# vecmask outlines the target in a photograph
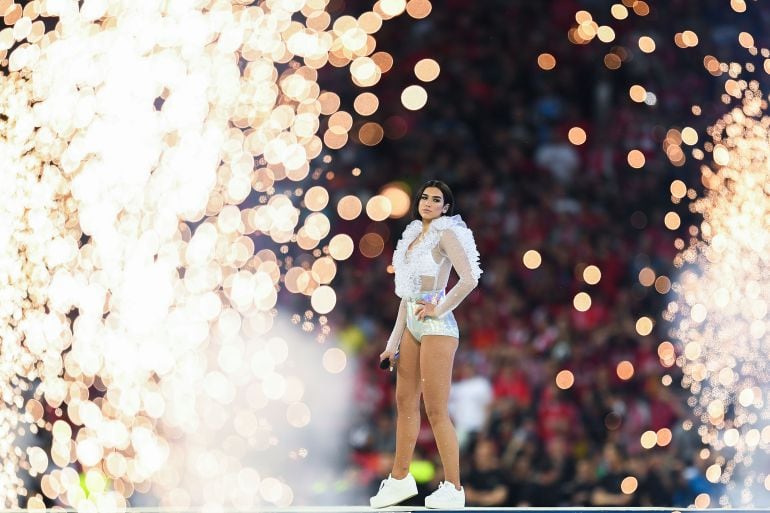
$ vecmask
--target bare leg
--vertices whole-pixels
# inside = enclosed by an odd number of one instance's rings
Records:
[[[460,488],[459,455],[459,448],[456,432],[448,413],[448,401],[451,382],[453,362],[455,353],[458,346],[458,339],[453,337],[433,335],[424,335],[422,339],[422,345],[420,367],[422,378],[423,396],[426,412],[432,428],[444,470],[444,480],[453,483],[458,490]]]
[[[396,479],[402,479],[407,476],[420,428],[420,410],[419,406],[421,388],[420,377],[420,346],[409,331],[405,329],[400,348],[400,353],[397,367],[396,403],[397,409],[396,442],[396,449],[392,473],[392,477]]]

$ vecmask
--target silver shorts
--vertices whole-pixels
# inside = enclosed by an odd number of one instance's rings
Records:
[[[442,318],[432,317],[426,317],[422,320],[418,320],[415,310],[419,305],[416,301],[422,301],[436,305],[445,297],[445,290],[435,290],[422,292],[415,296],[407,299],[407,328],[418,343],[424,335],[439,335],[459,338],[459,329],[455,318],[452,312],[447,312]]]

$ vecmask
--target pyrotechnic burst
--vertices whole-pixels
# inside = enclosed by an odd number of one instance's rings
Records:
[[[693,210],[704,217],[688,246],[677,258],[676,264],[684,268],[674,288],[680,299],[668,305],[667,317],[676,321],[674,335],[682,345],[682,354],[676,359],[684,374],[683,385],[693,393],[688,403],[702,423],[696,428],[702,440],[717,452],[705,475],[711,482],[729,484],[728,492],[722,499],[724,504],[740,505],[755,504],[770,488],[766,454],[770,451],[770,413],[766,402],[770,387],[770,341],[767,317],[770,298],[770,184],[770,118],[767,114],[767,101],[759,90],[758,82],[733,81],[731,94],[742,99],[742,105],[734,108],[711,128],[713,143],[705,146],[713,155],[714,167],[702,166],[702,179],[706,193],[692,204]]]
[[[770,503],[770,457],[770,413],[765,402],[770,391],[770,327],[767,323],[770,271],[770,117],[758,83],[740,79],[742,73],[762,70],[770,75],[770,49],[758,47],[755,39],[749,32],[739,32],[736,46],[746,50],[754,63],[724,62],[712,55],[703,55],[703,67],[713,77],[724,77],[723,103],[742,101],[708,130],[713,140],[690,150],[699,140],[698,130],[688,125],[667,129],[662,148],[670,164],[676,167],[703,160],[709,152],[713,157],[714,166],[701,166],[704,195],[698,199],[696,190],[681,180],[671,182],[670,193],[675,204],[692,199],[691,211],[704,219],[700,226],[689,227],[689,242],[678,238],[674,245],[681,252],[674,263],[683,270],[673,288],[678,297],[663,314],[664,319],[673,323],[676,346],[667,340],[659,344],[658,353],[664,367],[681,366],[684,377],[682,384],[691,394],[688,402],[700,424],[685,421],[686,428],[695,430],[711,449],[694,456],[710,462],[705,475],[710,482],[725,485],[726,492],[720,503],[744,506]],[[590,12],[582,10],[575,13],[575,23],[566,34],[570,42],[579,46],[599,42],[609,46],[602,63],[608,70],[618,70],[633,58],[642,59],[666,44],[652,26],[648,33],[636,33],[616,41],[617,31],[610,24],[601,25]],[[652,7],[643,0],[623,0],[609,8],[613,26],[633,16],[648,17]],[[641,270],[638,282],[665,295],[672,289],[668,276],[656,276],[651,268]],[[640,83],[630,84],[627,95],[634,103],[655,106],[659,96]],[[673,43],[682,50],[699,47],[700,40],[697,33],[686,29],[673,35]],[[660,433],[649,431],[641,435],[641,444],[646,449],[670,443],[671,433],[666,433],[662,444]],[[627,151],[628,166],[636,170],[647,166],[645,152],[635,148]],[[557,67],[557,57],[547,52],[538,56],[538,67],[547,72]],[[591,136],[578,126],[569,131],[569,142],[580,146]],[[672,210],[664,216],[664,225],[673,231],[682,228],[682,218]],[[736,13],[746,13],[750,7],[745,0],[730,0],[729,9]],[[646,334],[652,332],[652,320],[642,317],[637,324],[637,333]],[[590,296],[575,297],[575,309],[590,308]],[[710,497],[703,493],[694,500],[697,507],[709,506]],[[691,110],[696,117],[702,114],[702,107],[694,105]],[[673,382],[669,374],[661,380],[667,386]],[[644,330],[640,330],[641,320],[646,319]]]
[[[351,115],[340,110],[340,97],[320,89],[317,70],[328,63],[349,69],[354,84],[373,86],[393,60],[384,51],[374,55],[374,37],[382,22],[405,11],[405,1],[383,0],[358,18],[343,16],[333,22],[323,0],[222,1],[38,0],[22,5],[0,1],[6,29],[0,31],[0,51],[9,72],[0,78],[0,277],[0,384],[4,408],[0,408],[0,507],[14,506],[25,491],[17,475],[19,464],[40,477],[44,496],[83,511],[122,509],[135,490],[148,491],[152,485],[164,504],[248,508],[265,501],[285,505],[293,500],[289,484],[242,466],[242,454],[275,446],[281,437],[259,412],[269,403],[284,404],[287,423],[300,428],[311,422],[302,377],[285,373],[290,343],[272,333],[279,288],[310,296],[312,308],[301,317],[306,332],[318,327],[320,342],[329,332],[324,315],[334,308],[336,261],[351,256],[353,240],[341,233],[329,240],[328,193],[324,186],[304,187],[323,172],[310,166],[326,147],[342,148],[353,125]],[[23,424],[53,433],[51,453],[33,447],[24,456],[13,442]],[[346,364],[342,351],[328,350],[322,361],[327,372],[340,372]],[[371,218],[391,215],[391,203],[380,196],[366,206]],[[359,109],[376,111],[376,98],[367,97]],[[412,9],[422,18],[431,10],[428,1]],[[29,508],[43,507],[43,497],[29,497]],[[57,23],[48,33],[40,16]],[[223,441],[213,448],[206,441]]]

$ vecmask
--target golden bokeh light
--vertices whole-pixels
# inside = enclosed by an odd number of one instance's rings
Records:
[[[384,241],[381,235],[377,233],[370,232],[365,234],[361,239],[359,243],[359,250],[364,257],[371,258],[376,258],[380,256],[384,248]]]
[[[622,64],[622,59],[615,53],[611,52],[606,54],[604,58],[604,63],[607,68],[611,70],[616,70],[620,68]]]
[[[558,372],[555,378],[556,385],[559,389],[566,390],[570,388],[574,385],[575,380],[574,375],[571,371],[565,369]]]
[[[361,200],[357,196],[351,195],[347,195],[340,199],[337,204],[337,212],[340,218],[348,221],[356,219],[361,214],[363,207]]]
[[[409,15],[410,16],[415,19],[422,19],[426,17],[431,13],[432,9],[432,5],[430,0],[409,0],[406,7],[406,10]]]
[[[666,227],[670,230],[677,230],[681,225],[681,220],[679,216],[676,212],[667,212],[664,218],[664,223]]]
[[[644,432],[641,436],[640,440],[641,446],[645,449],[650,449],[656,446],[657,442],[657,435],[655,431],[648,430]]]
[[[720,76],[722,73],[721,64],[718,59],[710,55],[706,55],[703,60],[704,66],[711,75],[716,76]]]
[[[326,314],[333,310],[336,303],[336,294],[333,289],[327,285],[323,285],[314,290],[311,296],[311,304],[314,310],[320,314]]]
[[[383,196],[390,201],[391,209],[390,217],[398,219],[406,216],[409,212],[411,205],[411,200],[407,185],[400,182],[394,182],[385,186],[380,193]]]
[[[673,438],[673,432],[668,428],[661,428],[656,432],[657,445],[664,447],[670,444]]]
[[[652,319],[648,317],[644,316],[636,320],[636,325],[635,327],[636,331],[639,335],[644,336],[649,335],[652,331],[654,324]]]
[[[737,445],[741,437],[740,432],[734,428],[730,428],[725,430],[723,438],[725,445],[729,447],[733,447]],[[720,417],[724,415],[725,411],[724,407],[724,403],[718,401],[714,401],[714,403],[720,402],[720,406],[714,408],[714,413],[713,417]]]
[[[654,286],[656,291],[661,294],[667,294],[671,289],[672,284],[670,279],[666,276],[660,276],[656,278]]]
[[[319,95],[318,100],[320,103],[321,110],[321,114],[328,115],[334,114],[338,110],[340,106],[340,100],[339,96],[335,93],[331,92],[324,92]]]
[[[535,250],[529,250],[524,253],[522,261],[525,267],[529,269],[533,270],[539,267],[542,262],[542,258],[539,252]]]
[[[348,142],[349,137],[347,132],[341,133],[336,133],[331,130],[325,130],[323,137],[323,142],[328,148],[333,149],[340,149],[345,146]]]
[[[626,381],[632,378],[635,372],[633,364],[629,361],[624,360],[618,363],[616,367],[616,373],[618,377],[622,380]]]
[[[713,152],[714,162],[721,166],[727,166],[730,162],[730,153],[728,149],[722,144],[718,144],[714,147]]]
[[[347,260],[352,254],[354,250],[354,243],[351,237],[345,234],[337,234],[329,241],[329,254],[334,260],[341,261]]]
[[[710,496],[706,493],[700,493],[695,497],[694,501],[694,505],[696,508],[703,509],[708,508],[711,502]]]
[[[582,277],[584,281],[588,284],[592,285],[596,285],[601,279],[601,270],[597,266],[593,265],[588,265],[583,271]]]
[[[333,374],[339,374],[347,367],[347,355],[341,348],[329,348],[324,353],[322,360],[323,366],[326,371]]]
[[[302,428],[308,425],[312,418],[310,409],[307,405],[301,402],[295,402],[288,405],[286,413],[286,419],[291,426],[295,428]]]
[[[640,284],[646,287],[652,286],[656,277],[654,270],[648,267],[643,267],[645,268],[641,269],[638,275],[638,279]]]
[[[543,53],[538,56],[537,61],[538,66],[542,69],[547,71],[555,68],[556,64],[556,59],[552,54],[548,53]]]
[[[655,51],[656,47],[655,41],[651,37],[647,36],[641,36],[638,41],[638,45],[641,51],[645,53],[651,53]]]
[[[647,16],[650,12],[650,8],[648,4],[643,0],[634,0],[632,4],[632,8],[635,14],[639,16]]]
[[[738,41],[741,46],[748,49],[754,46],[754,38],[750,33],[746,32],[741,32],[738,37]]]
[[[646,160],[644,154],[639,150],[635,149],[628,152],[627,159],[629,166],[635,169],[641,169],[645,164]]]
[[[391,17],[397,16],[404,12],[407,3],[406,0],[379,0],[380,7],[385,14]]]
[[[363,116],[368,116],[374,114],[377,110],[379,106],[379,100],[377,96],[369,92],[365,92],[358,95],[354,101],[354,110],[359,114]]]
[[[691,127],[686,127],[681,131],[681,136],[682,142],[691,146],[696,144],[698,141],[698,135],[696,130]]]
[[[613,4],[611,7],[611,13],[614,18],[619,20],[623,20],[627,18],[629,14],[627,9],[625,5],[621,4]]]
[[[353,120],[352,116],[348,113],[344,111],[337,111],[329,117],[328,123],[329,125],[329,131],[337,135],[344,135],[352,128]]]
[[[329,199],[329,193],[324,187],[318,186],[314,186],[307,190],[305,194],[305,204],[309,210],[317,212],[323,210],[328,205]]]
[[[572,127],[568,132],[568,138],[571,143],[578,146],[583,144],[587,141],[587,136],[585,130],[580,127]]]
[[[392,205],[388,197],[380,194],[372,197],[367,201],[366,208],[367,216],[374,221],[382,221],[388,218],[392,212]]]
[[[679,180],[674,180],[671,184],[670,189],[671,195],[675,198],[680,199],[684,198],[687,193],[687,186],[683,181]]]
[[[368,11],[361,14],[358,19],[358,26],[367,34],[373,34],[380,30],[383,24],[383,21],[381,16],[375,12],[371,11]]]
[[[593,19],[591,13],[585,10],[580,10],[575,13],[575,19],[578,24],[590,23]]]
[[[720,478],[722,474],[722,470],[720,465],[715,463],[709,466],[706,470],[705,476],[709,482],[714,483],[718,483]]]
[[[645,101],[647,95],[647,91],[643,86],[639,85],[632,85],[629,90],[629,95],[632,100],[638,103],[641,103]]]
[[[692,306],[690,312],[690,316],[692,320],[696,323],[700,323],[704,321],[707,317],[708,311],[705,305],[701,303],[697,303]]]
[[[384,131],[381,125],[376,122],[367,122],[361,126],[358,133],[358,137],[362,144],[369,146],[374,146],[380,143],[384,136]]]
[[[438,78],[440,71],[440,65],[433,59],[427,58],[419,61],[415,64],[414,71],[416,77],[423,82],[430,82]]]
[[[427,91],[422,86],[416,85],[411,85],[404,89],[401,95],[401,101],[405,108],[412,110],[418,110],[425,106],[427,102]]]
[[[377,66],[381,73],[387,73],[392,67],[394,62],[392,57],[389,53],[385,52],[375,52],[371,57]]]
[[[615,37],[615,31],[609,26],[600,26],[597,31],[597,36],[600,41],[607,43],[614,41]]]
[[[365,56],[355,58],[349,68],[353,82],[362,87],[368,87],[376,84],[379,80],[382,72],[377,64],[372,58]]]
[[[677,32],[674,36],[674,42],[676,46],[683,49],[688,47],[688,46],[685,42],[683,36],[681,32]]]
[[[638,487],[638,481],[636,477],[632,476],[626,476],[621,482],[621,490],[624,494],[629,495],[635,493]]]
[[[750,388],[745,388],[739,395],[739,401],[742,406],[746,407],[751,406],[754,402],[754,391]]]
[[[315,261],[312,266],[313,279],[321,284],[328,284],[333,280],[336,274],[337,267],[332,258],[328,257],[322,257]]]
[[[573,306],[577,311],[584,312],[590,309],[592,302],[590,295],[584,292],[579,292],[574,296],[573,301]]]
[[[658,345],[658,355],[660,359],[664,363],[664,366],[671,366],[665,364],[666,362],[670,362],[672,364],[676,356],[673,344],[669,341],[665,341]]]
[[[699,43],[699,39],[696,33],[690,30],[686,30],[681,33],[682,40],[686,48],[687,47],[696,47]]]

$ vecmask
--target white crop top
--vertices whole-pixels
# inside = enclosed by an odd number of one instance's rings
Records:
[[[423,225],[421,220],[412,221],[405,229],[397,245],[393,255],[396,296],[402,297],[395,325],[387,343],[387,349],[394,349],[398,347],[406,325],[406,300],[426,291],[443,290],[447,285],[450,272],[453,266],[460,279],[435,308],[435,317],[441,317],[458,306],[477,285],[482,271],[479,264],[479,255],[473,235],[459,215],[439,217],[431,222],[426,235],[409,250],[409,246],[421,235]]]

